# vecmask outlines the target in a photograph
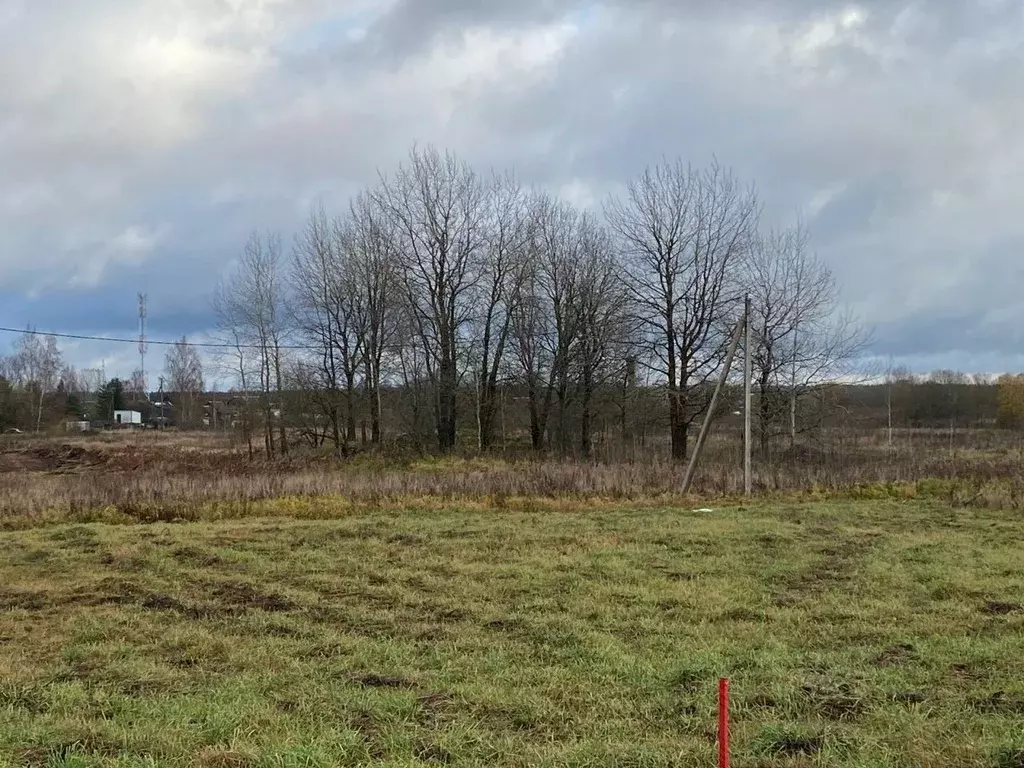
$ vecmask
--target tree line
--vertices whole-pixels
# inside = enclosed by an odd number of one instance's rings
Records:
[[[358,441],[381,442],[382,403],[388,398],[411,440],[444,453],[463,441],[484,452],[493,446],[505,399],[512,394],[524,413],[520,429],[533,450],[591,455],[598,406],[616,391],[623,411],[634,389],[656,390],[666,410],[672,457],[685,458],[694,423],[705,414],[731,331],[743,312],[743,296],[751,295],[758,430],[765,447],[778,435],[796,435],[800,405],[849,370],[867,340],[861,326],[840,308],[838,288],[828,267],[812,253],[805,228],[764,231],[758,193],[717,162],[701,168],[668,159],[640,173],[595,213],[523,184],[508,172],[480,172],[449,151],[413,147],[407,159],[354,197],[342,212],[315,207],[289,247],[278,233],[252,233],[233,271],[217,287],[214,303],[220,340],[231,350],[220,361],[254,402],[242,422],[250,446],[261,440],[267,454],[288,453],[290,424],[345,453]]]
[[[60,427],[62,421],[112,421],[115,409],[140,410],[146,422],[156,424],[156,417],[167,415],[172,425],[186,428],[202,426],[204,416],[225,409],[208,421],[211,427],[241,426],[262,412],[257,394],[203,392],[202,363],[196,349],[183,338],[173,344],[166,355],[162,377],[167,391],[143,392],[139,370],[126,379],[106,379],[101,369],[77,369],[65,363],[56,337],[27,333],[17,340],[12,354],[0,357],[0,430],[45,431]],[[946,370],[917,375],[904,368],[890,367],[880,383],[830,383],[808,391],[801,399],[796,433],[820,442],[836,430],[886,430],[899,433],[916,429],[952,431],[994,427],[1011,430],[1024,430],[1024,374],[1005,374],[997,377]],[[605,456],[626,455],[620,448],[654,442],[666,435],[668,416],[664,386],[637,380],[634,372],[598,390],[594,409],[601,441]],[[321,399],[321,410],[310,409],[310,398],[323,397],[324,393],[296,386],[296,379],[289,374],[282,397],[287,432],[316,446],[331,440],[326,417],[328,402]],[[498,442],[503,449],[521,442],[514,434],[520,430],[529,445],[526,387],[521,382],[502,380],[498,386]],[[410,392],[398,382],[386,382],[379,392],[386,419],[378,426],[392,437],[408,428]],[[367,422],[369,410],[357,391],[353,412],[346,411],[346,436],[359,425],[357,442],[371,443]],[[768,445],[788,446],[794,437],[788,419],[766,436]],[[473,434],[474,392],[463,386],[461,415]],[[727,388],[723,415],[742,405],[742,392],[736,381]],[[778,392],[772,410],[787,411],[790,392]],[[742,422],[734,415],[726,428],[737,433]],[[153,407],[162,398],[174,406],[167,410]],[[763,409],[755,394],[754,413]],[[424,422],[423,440],[430,425]]]
[[[291,243],[274,232],[254,232],[212,297],[219,340],[224,346],[216,364],[235,382],[237,399],[228,420],[241,429],[251,453],[286,454],[293,440],[332,446],[342,456],[358,445],[402,438],[421,450],[520,444],[535,451],[587,456],[613,429],[623,445],[666,434],[673,458],[685,458],[694,424],[706,413],[730,333],[750,296],[755,430],[762,453],[830,423],[881,396],[870,422],[877,426],[1024,425],[1024,388],[1019,377],[1004,377],[997,387],[949,370],[918,378],[893,368],[882,387],[853,388],[836,385],[854,373],[868,336],[854,317],[843,311],[832,271],[812,252],[808,230],[799,224],[784,230],[765,229],[756,190],[716,162],[701,168],[670,159],[646,169],[595,210],[582,210],[555,195],[525,186],[510,173],[478,171],[450,152],[414,147],[406,160],[355,196],[340,212],[314,206]],[[117,403],[144,409],[150,399],[140,370],[124,381],[64,365],[56,338],[27,333],[0,362],[0,427],[36,431],[68,418],[105,418]],[[175,422],[184,427],[202,424],[204,373],[196,349],[184,337],[167,352],[161,386],[175,403]],[[739,391],[732,385],[722,412],[737,408]]]
[[[60,428],[69,421],[86,421],[104,424],[113,422],[115,410],[139,410],[147,421],[161,411],[154,408],[153,395],[159,400],[166,384],[167,401],[175,406],[173,421],[178,426],[193,427],[202,425],[204,378],[202,362],[195,347],[183,337],[168,347],[159,392],[149,392],[141,369],[134,370],[129,378],[107,378],[104,368],[77,369],[65,360],[56,335],[39,333],[30,328],[16,340],[10,355],[0,355],[0,431],[40,432]]]

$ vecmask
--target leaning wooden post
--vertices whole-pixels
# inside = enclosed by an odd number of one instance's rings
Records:
[[[690,459],[683,482],[682,493],[688,493],[695,472],[696,464],[710,428],[721,392],[728,377],[738,344],[744,328],[744,323],[740,320],[736,325],[730,344],[725,362],[714,392]]]

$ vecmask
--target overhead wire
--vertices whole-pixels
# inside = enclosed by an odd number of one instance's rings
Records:
[[[43,331],[32,329],[20,329],[5,327],[0,327],[0,332],[4,333],[23,334],[73,340],[94,341],[118,343],[138,344],[139,338],[126,338],[64,333]],[[202,348],[239,349],[262,349],[262,346],[255,344],[219,342],[198,342],[186,341],[187,346]],[[315,350],[320,348],[307,345],[291,345],[281,344],[276,347],[282,350]],[[147,339],[146,343],[151,345],[172,346],[182,343],[181,340],[170,341]]]

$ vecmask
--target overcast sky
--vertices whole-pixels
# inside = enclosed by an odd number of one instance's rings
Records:
[[[665,155],[704,164],[713,156],[758,186],[768,224],[784,224],[803,214],[818,252],[836,273],[846,300],[874,330],[873,353],[924,371],[944,366],[972,371],[1024,370],[1024,5],[1018,0],[867,0],[858,4],[816,0],[610,0],[595,2],[525,0],[0,0],[0,325],[92,334],[134,334],[137,291],[148,292],[152,337],[201,336],[211,328],[210,288],[255,227],[292,232],[317,197],[333,207],[402,159],[414,141],[451,149],[483,168],[506,167],[583,205],[596,205],[628,178]],[[63,344],[73,362],[127,374],[136,363],[132,346]],[[154,348],[148,369],[159,368],[163,352]],[[0,352],[12,340],[0,333]]]

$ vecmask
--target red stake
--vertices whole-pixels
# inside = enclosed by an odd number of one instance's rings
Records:
[[[720,678],[719,683],[719,712],[718,735],[719,757],[719,768],[729,768],[730,762],[729,739],[729,682],[727,678]]]

